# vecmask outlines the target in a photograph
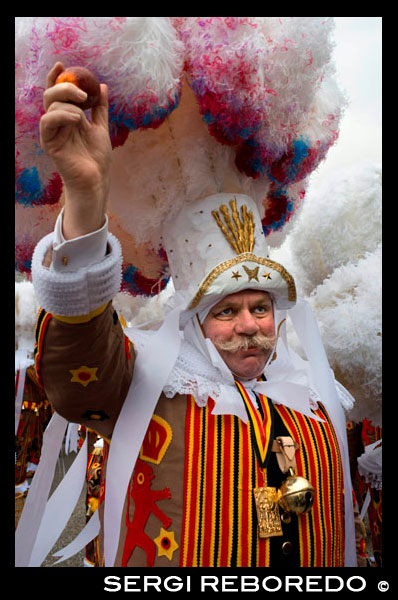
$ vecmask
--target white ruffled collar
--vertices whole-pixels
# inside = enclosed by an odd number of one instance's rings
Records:
[[[202,407],[206,405],[209,397],[213,398],[215,405],[211,414],[232,414],[238,416],[243,422],[248,423],[248,416],[233,375],[210,340],[205,339],[195,318],[190,318],[184,328],[184,333],[180,332],[182,339],[178,357],[162,389],[166,397],[171,398],[177,394],[192,395],[198,405]],[[264,369],[265,381],[252,380],[241,382],[254,400],[254,392],[264,394],[276,404],[281,404],[316,420],[323,420],[312,412],[317,409],[320,396],[312,379],[309,362],[298,356],[291,348],[287,349],[283,336],[279,335],[277,340],[275,360],[269,360]],[[156,332],[134,328],[130,332],[138,351],[145,346],[146,340]],[[353,399],[346,389],[335,381],[336,390],[341,404],[347,409],[352,407]],[[277,321],[281,322],[282,316]]]

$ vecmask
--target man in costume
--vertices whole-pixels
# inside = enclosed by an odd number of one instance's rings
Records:
[[[42,147],[52,158],[64,182],[65,204],[52,233],[36,246],[32,269],[36,293],[42,308],[37,319],[36,373],[58,415],[96,430],[105,439],[100,498],[101,527],[100,546],[105,566],[262,566],[279,567],[356,565],[353,513],[344,416],[339,400],[341,390],[330,371],[312,314],[305,303],[297,300],[294,279],[283,267],[268,258],[268,250],[255,201],[244,194],[223,192],[188,203],[173,220],[164,224],[164,240],[177,297],[161,328],[154,332],[124,331],[110,302],[120,287],[121,255],[117,239],[107,231],[106,209],[111,148],[108,131],[107,87],[102,83],[100,103],[92,111],[91,122],[73,102],[82,99],[79,89],[71,84],[53,85],[63,66],[58,62],[49,73],[40,130]],[[289,312],[308,359],[306,362],[287,348],[285,321]]]

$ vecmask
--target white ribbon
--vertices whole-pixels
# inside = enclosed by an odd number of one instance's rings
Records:
[[[93,514],[82,531],[78,535],[72,542],[62,549],[54,553],[54,556],[60,556],[61,558],[53,564],[55,565],[69,558],[79,552],[100,533],[100,524],[99,513],[98,508]]]
[[[371,497],[369,489],[368,488],[367,492],[362,508],[360,515],[360,519],[363,521],[369,506],[371,499]]]
[[[65,455],[69,454],[71,452],[78,452],[78,423],[69,423],[66,434],[65,443]]]
[[[129,481],[146,431],[159,398],[168,376],[177,358],[181,341],[179,333],[179,319],[181,308],[177,307],[168,314],[159,330],[153,333],[148,339],[144,347],[138,351],[134,368],[134,376],[114,429],[108,457],[104,519],[104,541],[105,567],[114,566],[119,539],[122,513]],[[131,335],[133,330],[125,330],[126,335]]]
[[[345,523],[345,567],[357,567],[355,541],[355,531],[353,507],[352,488],[346,429],[346,418],[338,396],[334,379],[326,354],[315,318],[309,303],[303,299],[299,299],[294,307],[289,310],[289,315],[308,360],[310,371],[310,376],[315,388],[327,410],[335,429],[342,457],[344,481]]]
[[[378,440],[373,443],[368,445],[364,449],[364,453],[357,458],[358,466],[358,471],[360,475],[364,477],[367,483],[371,483],[371,487],[378,489],[382,489],[382,440]]]
[[[25,369],[34,364],[34,360],[31,358],[31,354],[29,350],[25,349],[22,348],[15,351],[15,371],[16,373],[18,369],[25,368]]]
[[[19,371],[18,385],[16,398],[15,401],[15,435],[17,435],[23,399],[25,379],[26,377],[26,368],[21,368]]]
[[[41,456],[40,461],[32,481],[17,528],[15,535],[15,567],[28,567],[37,535],[45,509],[47,500],[53,479],[56,465],[67,423],[65,419],[55,412],[44,433]]]
[[[33,360],[30,356],[30,352],[27,350],[22,348],[15,351],[15,383],[18,370],[19,370],[19,374],[18,383],[17,393],[15,401],[15,435],[17,434],[23,400],[24,388],[25,381],[26,377],[26,369],[30,366],[34,364]]]
[[[35,567],[40,566],[58,539],[65,527],[73,511],[80,496],[85,479],[87,464],[87,436],[85,441],[77,456],[68,471],[47,503],[46,506],[28,566]]]
[[[261,393],[272,399],[273,403],[280,404],[299,412],[316,421],[324,422],[324,419],[314,414],[311,409],[310,400],[310,391],[308,386],[295,383],[287,380],[287,381],[280,380],[278,381],[272,381],[260,382],[254,387],[254,391]]]

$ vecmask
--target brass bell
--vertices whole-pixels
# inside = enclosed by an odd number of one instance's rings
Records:
[[[293,512],[298,514],[302,514],[308,512],[312,508],[315,497],[315,489],[308,480],[303,477],[294,475],[293,470],[290,468],[290,474],[279,489],[278,498],[278,502],[282,509],[288,512]]]

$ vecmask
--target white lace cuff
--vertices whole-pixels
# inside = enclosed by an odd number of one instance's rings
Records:
[[[32,257],[32,277],[36,296],[41,307],[52,314],[66,316],[75,316],[86,315],[113,299],[120,289],[122,274],[122,256],[120,242],[109,232],[107,240],[111,251],[100,261],[86,267],[82,267],[74,271],[64,272],[43,266],[43,261],[47,252],[52,245],[54,233],[50,233],[37,244]]]

